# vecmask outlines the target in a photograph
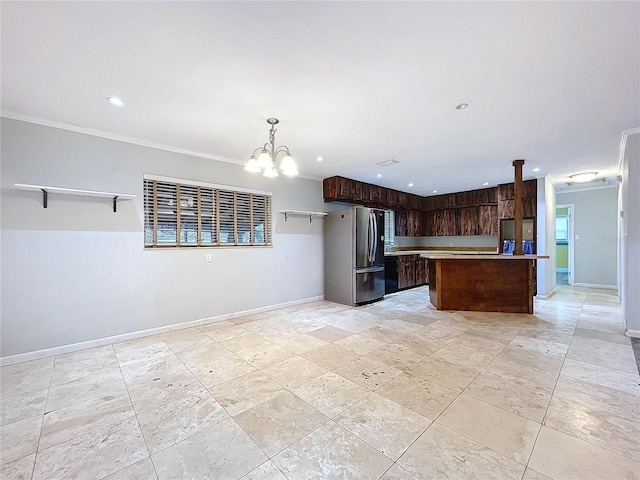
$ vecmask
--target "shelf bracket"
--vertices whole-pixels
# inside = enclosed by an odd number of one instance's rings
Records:
[[[116,213],[116,209],[117,201],[118,196],[114,196],[113,199],[113,212]]]
[[[288,212],[284,212],[285,223],[287,222],[288,218]]]
[[[47,190],[43,189],[40,190],[43,192],[43,207],[46,208],[47,208],[48,204],[47,205],[48,198],[48,194]]]

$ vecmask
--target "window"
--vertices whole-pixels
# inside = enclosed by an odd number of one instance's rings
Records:
[[[384,219],[385,223],[384,234],[384,243],[385,251],[390,251],[395,241],[395,215],[393,210],[386,210]]]
[[[556,241],[568,241],[568,216],[562,215],[564,216],[556,216]]]
[[[161,177],[145,175],[144,182],[144,245],[149,248],[158,247],[168,247],[261,246],[272,246],[271,227],[271,194],[267,192],[246,191],[233,187],[228,187],[191,181],[183,181]]]

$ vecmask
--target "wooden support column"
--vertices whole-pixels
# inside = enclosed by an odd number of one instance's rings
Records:
[[[523,211],[522,192],[523,188],[522,177],[522,167],[526,161],[522,159],[512,161],[515,170],[514,175],[514,194],[515,200],[514,217],[515,239],[514,255],[524,255],[523,246],[523,241],[522,237],[523,229]]]

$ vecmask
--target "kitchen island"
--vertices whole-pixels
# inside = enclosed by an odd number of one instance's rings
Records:
[[[439,310],[456,310],[522,313],[533,314],[534,278],[534,260],[550,258],[543,255],[462,254],[434,254],[424,253],[420,255],[428,259],[429,277],[429,294],[431,303]]]

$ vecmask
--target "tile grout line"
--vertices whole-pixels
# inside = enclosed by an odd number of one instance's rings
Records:
[[[55,356],[52,363],[51,370],[51,376],[49,382],[49,386],[47,390],[47,398],[45,402],[45,408],[43,413],[39,436],[34,459],[34,463],[32,469],[31,480],[35,474],[35,469],[40,451],[40,443],[41,443],[45,417],[47,413],[47,407],[51,388],[53,379],[53,373],[55,369],[55,365],[57,360],[57,356]]]
[[[114,344],[111,344],[121,376],[134,413],[135,418],[143,440],[146,448],[149,455],[148,457],[154,470],[156,477],[159,478],[150,450],[139,420],[137,411],[135,408],[134,403],[129,390],[129,387],[122,371],[122,366],[115,350]],[[129,465],[124,467],[120,470],[118,472],[123,470],[136,463]],[[160,339],[163,343],[165,342],[161,339]]]

